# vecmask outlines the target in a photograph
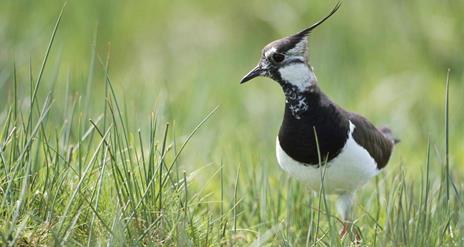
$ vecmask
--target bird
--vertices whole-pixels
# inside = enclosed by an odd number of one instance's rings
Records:
[[[345,110],[330,99],[321,89],[313,67],[309,64],[308,38],[315,29],[337,12],[341,5],[340,1],[327,15],[309,27],[295,34],[274,41],[268,44],[262,49],[261,56],[257,65],[240,80],[241,85],[259,76],[270,78],[280,85],[285,96],[285,108],[282,122],[276,140],[276,155],[279,166],[291,176],[303,182],[316,192],[322,188],[327,195],[333,194],[337,196],[335,205],[343,226],[340,232],[340,237],[344,237],[350,230],[353,223],[352,209],[355,192],[385,168],[392,154],[394,146],[400,141],[394,137],[390,128],[386,127],[378,128],[367,119],[359,114]]]

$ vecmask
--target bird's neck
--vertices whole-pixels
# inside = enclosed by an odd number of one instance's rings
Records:
[[[322,93],[317,85],[317,84],[312,85],[303,91],[300,90],[296,87],[290,84],[286,84],[282,86],[285,96],[285,111],[286,115],[290,114],[293,118],[297,119],[301,119],[301,118],[310,114],[311,110],[314,110],[319,107],[319,100]]]
[[[310,101],[313,94],[320,92],[317,86],[317,80],[315,75],[313,71],[309,65],[305,63],[293,63],[279,69],[279,82],[282,87],[286,100],[286,109],[290,111],[295,118],[299,119],[311,108]]]

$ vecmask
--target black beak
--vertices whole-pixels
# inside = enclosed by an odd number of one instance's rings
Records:
[[[240,83],[242,84],[256,77],[263,75],[264,71],[259,64],[257,66],[241,79]]]

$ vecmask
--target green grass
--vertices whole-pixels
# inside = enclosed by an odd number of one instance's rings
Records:
[[[274,157],[274,139],[280,121],[283,99],[276,86],[265,80],[243,87],[238,86],[239,77],[258,60],[260,45],[283,34],[256,30],[269,23],[253,16],[260,12],[273,13],[252,6],[254,12],[242,13],[241,3],[228,3],[228,11],[216,13],[198,9],[209,7],[219,11],[223,7],[208,1],[197,5],[157,2],[145,7],[156,12],[155,30],[177,18],[162,13],[183,13],[186,19],[211,24],[201,19],[202,14],[220,23],[243,39],[250,37],[249,42],[239,43],[240,38],[222,39],[222,46],[213,40],[198,40],[192,36],[192,47],[182,43],[183,35],[171,34],[172,41],[157,37],[153,47],[141,41],[126,50],[124,45],[138,40],[129,29],[143,25],[130,19],[150,19],[141,6],[131,6],[138,15],[127,15],[122,4],[96,6],[100,24],[72,22],[85,9],[91,13],[93,5],[84,1],[81,5],[71,2],[53,24],[51,20],[56,17],[56,2],[30,8],[51,19],[40,23],[41,29],[25,15],[9,16],[32,3],[5,3],[14,12],[4,13],[10,21],[0,38],[18,52],[0,58],[0,246],[58,245],[79,246],[111,245],[188,246],[344,246],[351,245],[353,236],[340,240],[337,233],[341,225],[334,208],[334,198],[310,191],[279,169]],[[362,246],[464,246],[464,197],[462,121],[463,59],[456,52],[439,50],[427,30],[415,34],[416,46],[393,46],[385,50],[378,47],[379,39],[390,41],[389,35],[374,37],[380,30],[371,28],[354,15],[335,17],[326,28],[337,30],[329,34],[317,31],[324,43],[314,37],[312,57],[323,88],[339,103],[364,114],[377,122],[387,121],[402,139],[384,172],[358,192],[354,209],[355,227],[363,235]],[[448,22],[459,23],[458,7],[419,5],[416,0],[403,5],[382,3],[385,15],[395,15],[398,10],[421,8],[411,16],[406,29],[426,26],[423,17],[432,10],[450,14]],[[463,37],[462,32],[448,33],[440,27],[443,43],[451,46]],[[344,28],[361,24],[365,27],[350,31],[371,30],[362,42]],[[238,23],[220,20],[218,14],[243,13]],[[346,2],[341,10],[346,15],[357,10],[356,5]],[[20,38],[28,37],[35,30],[45,33],[22,44]],[[398,28],[392,30],[403,43],[409,36]],[[366,17],[379,25],[386,20],[377,20],[366,10]],[[25,27],[8,36],[13,24]],[[319,14],[330,8],[313,3]],[[82,48],[80,33],[86,36],[88,47]],[[375,4],[365,4],[364,9],[375,11]],[[150,55],[129,55],[141,50]],[[194,10],[190,17],[181,7]],[[276,26],[286,34],[288,27]],[[24,60],[23,49],[30,52]],[[161,75],[149,74],[151,68]],[[208,30],[219,31],[213,24]],[[111,37],[112,45],[103,42]],[[294,4],[304,6],[306,0]],[[366,96],[367,104],[358,96]],[[204,48],[200,42],[210,42]],[[342,80],[344,84],[329,83]],[[201,51],[201,60],[195,50]]]

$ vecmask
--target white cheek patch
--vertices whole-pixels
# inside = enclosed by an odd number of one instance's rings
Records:
[[[315,83],[316,79],[315,74],[309,68],[306,64],[302,63],[295,63],[281,68],[280,67],[279,71],[281,78],[285,81],[297,87],[301,91],[305,91],[309,87]]]

